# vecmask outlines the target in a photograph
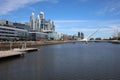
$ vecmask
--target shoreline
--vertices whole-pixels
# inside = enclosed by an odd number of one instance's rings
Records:
[[[20,41],[16,42],[0,42],[0,51],[4,51],[11,50],[15,48],[21,48],[19,49],[24,48],[28,48],[35,47],[36,48],[38,46],[53,45],[58,44],[71,43],[78,42],[76,41]]]
[[[69,43],[82,42],[86,42],[84,41],[70,40],[66,41],[24,41],[10,42],[0,42],[0,51],[5,51],[10,50],[16,48],[21,48],[19,49],[24,48],[30,48],[33,47],[31,48],[35,47],[35,48],[39,46],[51,45],[62,44]],[[117,44],[120,44],[120,40],[92,40],[87,42],[107,42],[115,44],[113,43]]]
[[[82,42],[86,42],[84,41],[79,41],[73,40],[75,41],[46,41],[42,42],[38,41],[30,41],[22,42],[24,41],[14,42],[0,42],[0,58],[9,57],[14,56],[21,55],[25,52],[37,51],[39,49],[36,47],[40,46],[53,45],[60,44],[71,43]],[[102,41],[98,40],[100,41],[96,40],[98,41],[93,40],[95,41],[88,41],[91,42],[106,42],[116,44],[120,44],[120,41],[118,40],[106,41],[108,40],[103,41],[102,39]]]

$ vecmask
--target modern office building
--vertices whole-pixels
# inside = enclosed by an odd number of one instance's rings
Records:
[[[54,39],[59,39],[61,35],[61,34],[56,33],[55,30],[55,26],[53,21],[44,19],[44,14],[45,13],[41,12],[40,13],[37,17],[35,21],[34,18],[34,14],[33,11],[30,17],[30,22],[20,23],[16,22],[12,22],[5,20],[0,20],[0,40],[35,40],[48,39],[48,34],[54,34]]]
[[[63,40],[63,34],[61,33],[55,32],[51,32],[53,33],[48,33],[48,39],[51,40]]]
[[[36,41],[47,40],[48,38],[48,34],[47,33],[37,32],[29,32],[29,40]]]
[[[34,14],[33,11],[30,17],[30,23],[31,23],[30,27],[30,31],[29,32],[30,36],[28,36],[32,38],[32,40],[37,40],[39,39],[36,39],[39,34],[39,36],[43,35],[44,33],[46,35],[47,34],[48,35],[53,34],[55,39],[56,39],[55,36],[56,36],[54,32],[55,32],[55,26],[53,21],[44,19],[44,12],[40,12],[40,13],[37,17],[34,23]],[[33,37],[34,34],[35,37]],[[40,39],[41,38],[43,37],[40,37]],[[35,26],[34,24],[35,22]],[[34,38],[35,39],[33,39],[33,38]],[[44,39],[45,39],[45,38],[44,37]],[[43,33],[43,34],[42,34],[42,33]]]
[[[28,40],[28,31],[27,30],[15,28],[6,26],[0,26],[0,40],[5,40],[9,41],[18,40]]]
[[[0,20],[0,40],[9,40],[7,41],[12,40],[28,40],[28,34],[29,36],[28,32],[29,26],[27,26],[24,24],[20,23],[12,22],[5,20]]]
[[[78,40],[84,39],[84,33],[82,32],[78,32]]]
[[[85,33],[81,32],[81,39],[84,39],[84,34]]]
[[[55,31],[54,27],[55,28],[54,22],[49,20],[44,20],[46,21],[42,21],[44,22],[41,27],[42,27],[42,32],[47,33],[51,33]]]
[[[22,23],[13,22],[13,25],[11,27],[17,28],[20,29],[28,30],[29,32],[30,26]]]
[[[29,31],[36,31],[46,33],[51,33],[55,31],[55,26],[53,21],[44,19],[44,12],[40,12],[40,13],[37,17],[35,21],[34,20],[34,14],[33,11],[30,17],[30,28],[31,30]]]
[[[30,27],[32,31],[36,31],[46,33],[50,33],[55,31],[55,26],[53,21],[44,19],[44,12],[40,12],[40,13],[37,17],[35,21],[34,20],[34,14],[33,11],[30,17],[30,25],[31,23]],[[35,26],[34,24],[35,22]]]
[[[3,26],[12,26],[13,24],[14,23],[6,20],[0,20],[0,25]]]
[[[40,16],[38,15],[35,22],[35,29],[36,31],[40,31],[41,21]]]
[[[44,12],[40,12],[40,16],[39,14],[41,20],[44,19]]]
[[[35,30],[35,23],[34,18],[34,14],[33,11],[30,17],[30,28],[31,30]]]

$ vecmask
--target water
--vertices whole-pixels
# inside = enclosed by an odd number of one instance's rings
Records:
[[[119,44],[103,43],[96,43],[92,42],[88,44],[77,42],[79,43],[72,44],[74,43],[61,44],[55,45],[43,46],[39,47],[39,51],[33,52],[27,54],[26,53],[24,57],[17,57],[8,59],[0,60],[0,80],[120,80],[120,46]]]

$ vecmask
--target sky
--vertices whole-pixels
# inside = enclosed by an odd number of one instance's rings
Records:
[[[93,33],[98,29],[100,29],[97,33],[92,36],[92,37],[97,38],[97,37],[106,38],[112,37],[114,35],[118,32],[120,31],[120,0],[0,0],[0,19],[3,19],[8,20],[14,22],[29,22],[31,13],[34,12],[35,14],[35,18],[41,11],[44,12],[45,16],[45,19],[49,19],[53,21],[54,21],[56,28],[55,27],[56,32],[60,32],[66,34],[73,35],[77,35],[79,31],[80,32],[83,32],[85,35],[85,37]]]

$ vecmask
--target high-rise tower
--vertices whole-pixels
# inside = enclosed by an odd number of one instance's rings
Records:
[[[44,12],[40,12],[39,16],[41,21],[40,31],[43,31],[45,27],[44,28],[45,23],[44,14]]]
[[[78,38],[80,39],[84,39],[84,33],[82,32],[78,32]]]
[[[36,30],[39,31],[40,31],[41,22],[39,14],[36,19],[36,23],[35,27],[36,25]]]
[[[44,12],[40,12],[40,19],[44,19]]]
[[[34,18],[34,14],[33,11],[30,17],[30,28],[34,30],[35,30],[35,23]]]

